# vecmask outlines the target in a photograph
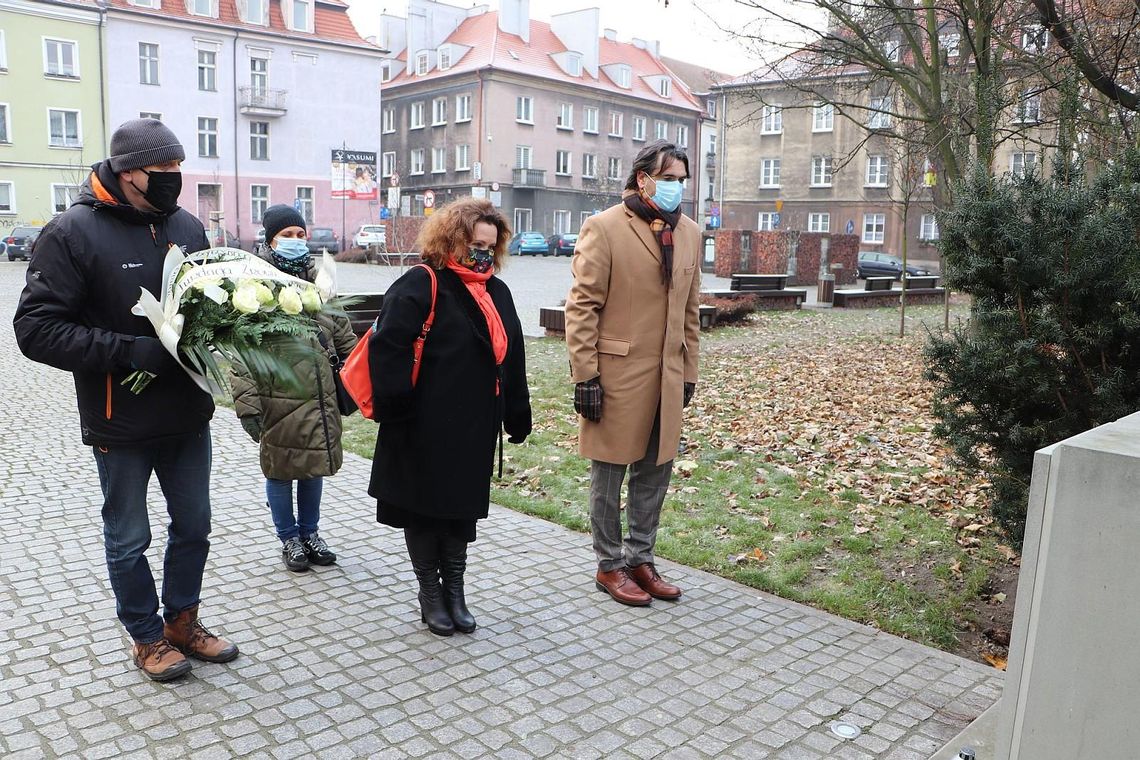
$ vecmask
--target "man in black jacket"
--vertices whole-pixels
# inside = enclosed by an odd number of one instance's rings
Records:
[[[172,244],[192,253],[209,247],[201,221],[177,206],[184,150],[173,133],[157,119],[137,119],[122,124],[111,137],[110,158],[95,165],[74,205],[48,223],[37,240],[14,321],[17,343],[28,358],[74,373],[83,444],[92,446],[104,499],[102,511],[106,558],[119,618],[133,639],[133,661],[151,680],[164,681],[183,676],[191,667],[185,655],[212,662],[225,662],[237,657],[238,647],[208,632],[197,618],[203,573],[209,547],[212,397],[198,388],[156,337],[149,320],[131,313],[142,287],[159,296],[165,255]],[[145,555],[152,539],[145,497],[152,472],[157,475],[170,518],[164,564],[162,598],[165,613],[160,617],[155,582]],[[121,383],[135,369],[156,376],[138,395]]]

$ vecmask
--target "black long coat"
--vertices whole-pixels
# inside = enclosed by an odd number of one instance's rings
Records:
[[[369,363],[379,429],[368,494],[405,511],[433,518],[467,520],[487,517],[498,433],[502,429],[518,443],[531,432],[531,414],[521,325],[508,287],[495,276],[487,280],[487,288],[502,320],[509,344],[501,369],[496,367],[485,317],[459,277],[448,269],[437,271],[438,291],[434,324],[425,342],[417,384],[411,386],[413,344],[429,311],[431,296],[430,274],[417,266],[395,281],[385,294],[376,330],[369,345]]]

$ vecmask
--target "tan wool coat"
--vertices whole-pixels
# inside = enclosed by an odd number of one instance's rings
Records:
[[[662,282],[660,247],[649,225],[621,203],[587,219],[580,230],[572,263],[573,282],[565,305],[566,335],[573,383],[599,377],[604,392],[601,421],[595,423],[579,417],[579,451],[584,458],[624,465],[644,458],[658,406],[661,414],[658,465],[675,458],[680,438],[684,382],[698,381],[699,305],[700,276],[699,267],[700,232],[696,223],[683,214],[674,235],[673,283],[668,291]]]

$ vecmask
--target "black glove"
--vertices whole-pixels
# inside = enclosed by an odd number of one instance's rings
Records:
[[[526,433],[520,435],[516,435],[508,436],[508,442],[512,444],[523,444],[527,437]]]
[[[576,412],[589,421],[597,422],[601,419],[602,411],[603,390],[598,377],[587,381],[577,383],[575,387],[574,400],[574,405]]]
[[[239,421],[245,431],[251,438],[255,442],[259,442],[262,429],[260,416],[258,414],[239,418]]]
[[[178,370],[180,371],[179,365],[157,338],[146,336],[136,336],[133,341],[130,360],[132,369],[146,371],[156,375],[160,375]]]
[[[683,393],[683,408],[687,408],[689,405],[695,392],[696,382],[684,382]]]

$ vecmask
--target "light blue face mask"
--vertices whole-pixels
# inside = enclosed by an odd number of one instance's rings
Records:
[[[278,238],[274,249],[276,253],[284,259],[290,261],[295,261],[309,255],[309,250],[305,240],[298,238]]]
[[[681,201],[683,189],[683,185],[682,181],[676,180],[655,180],[655,192],[652,197],[653,202],[662,210],[668,212],[672,212],[677,209]]]

